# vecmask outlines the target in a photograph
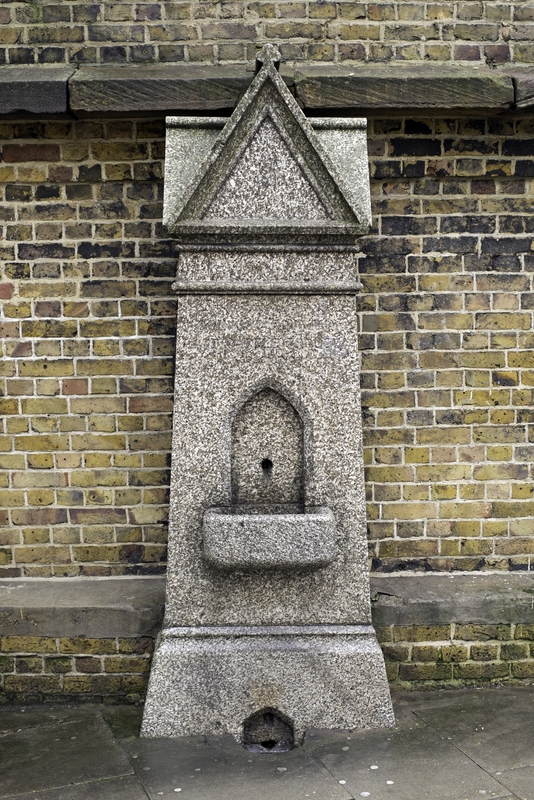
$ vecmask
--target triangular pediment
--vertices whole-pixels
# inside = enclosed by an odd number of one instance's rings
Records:
[[[266,46],[261,54],[263,66],[228,121],[220,131],[221,120],[197,120],[196,140],[189,131],[190,150],[187,171],[191,177],[178,193],[174,188],[172,169],[166,168],[166,224],[170,233],[189,241],[228,240],[239,239],[243,241],[275,240],[279,242],[333,239],[367,232],[368,222],[360,212],[362,206],[347,187],[341,174],[275,68],[275,48]],[[188,153],[187,138],[182,137],[182,159]],[[194,153],[198,152],[197,169],[193,169]],[[180,122],[175,118],[172,123],[179,126]]]
[[[300,165],[270,116],[266,115],[204,214],[204,220],[222,219],[309,220],[329,220],[330,216],[316,189]]]

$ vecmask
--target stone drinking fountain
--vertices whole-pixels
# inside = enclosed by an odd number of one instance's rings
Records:
[[[154,657],[142,728],[143,737],[231,733],[250,750],[275,752],[301,744],[307,728],[357,728],[395,725],[382,655],[371,622],[362,449],[356,297],[359,287],[355,263],[356,237],[367,233],[371,222],[365,119],[306,119],[277,71],[280,54],[269,44],[257,55],[262,67],[230,118],[168,117],[164,220],[170,234],[179,240],[177,338],[167,587],[164,626]]]

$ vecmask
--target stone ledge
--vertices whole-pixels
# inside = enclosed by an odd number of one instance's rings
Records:
[[[2,66],[0,70],[0,114],[30,113],[35,114],[65,114],[68,110],[68,81],[75,71],[75,67],[31,66],[24,67]]]
[[[91,578],[69,579],[56,578],[10,579],[0,582],[0,636],[80,637],[95,638],[154,636],[159,632],[163,615],[165,588],[165,578],[147,577],[123,578]]]
[[[438,110],[462,112],[498,112],[511,108],[514,103],[514,89],[511,77],[488,69],[470,69],[461,67],[424,65],[371,66],[367,65],[351,67],[318,65],[298,66],[295,72],[295,95],[306,109],[354,109],[359,112],[375,112],[379,110]]]
[[[131,578],[31,579],[7,579],[0,583],[0,636],[80,637],[95,638],[156,636],[162,624],[166,578],[156,577]],[[371,593],[374,624],[378,626],[398,625],[407,626],[447,624],[453,622],[464,624],[534,624],[534,573],[465,574],[457,573],[452,575],[371,575]]]
[[[181,64],[153,64],[126,66],[84,66],[80,68],[47,66],[0,67],[0,114],[54,114],[70,112],[77,116],[138,114],[203,113],[233,110],[253,78],[252,67],[212,66]],[[410,112],[446,112],[495,114],[514,107],[526,108],[534,104],[534,70],[520,67],[496,70],[424,63],[415,65],[365,65],[349,67],[329,64],[282,66],[281,74],[303,107],[314,111],[335,109],[351,113]]]
[[[503,624],[507,623],[534,624],[534,572],[517,574],[505,573],[480,573],[475,575],[471,573],[413,575],[371,575],[371,593],[374,624],[378,626],[399,625],[403,626],[447,624],[453,622],[462,624]]]
[[[117,67],[109,66],[82,67],[72,78],[69,83],[71,109],[78,117],[101,112],[108,113],[160,112],[167,113],[174,111],[202,112],[228,110],[233,110],[251,82],[254,73],[239,68],[192,65],[159,65]]]

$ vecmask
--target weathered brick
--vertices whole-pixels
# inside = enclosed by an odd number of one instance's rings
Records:
[[[56,653],[56,640],[51,638],[31,636],[5,636],[0,639],[0,651],[12,653]]]
[[[447,641],[451,638],[450,625],[441,625],[439,626],[395,626],[393,633],[393,642],[424,642]]]

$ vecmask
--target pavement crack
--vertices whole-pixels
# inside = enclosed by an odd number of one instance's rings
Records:
[[[346,795],[348,800],[355,800],[354,795],[348,791],[345,787],[339,784],[339,780],[325,764],[321,760],[313,751],[308,751],[308,753],[313,760],[326,772],[331,776],[337,785]]]

